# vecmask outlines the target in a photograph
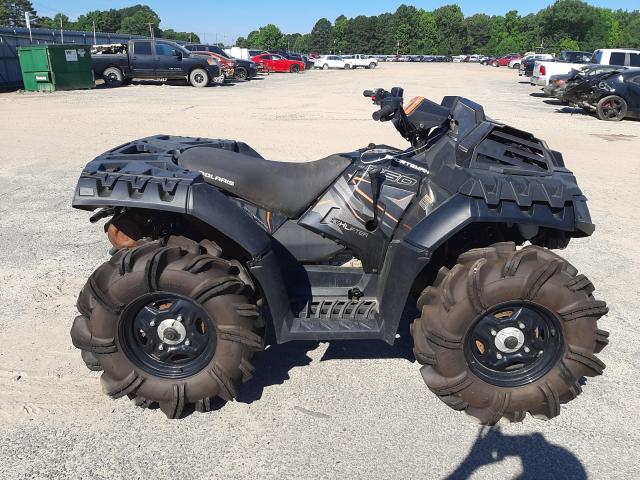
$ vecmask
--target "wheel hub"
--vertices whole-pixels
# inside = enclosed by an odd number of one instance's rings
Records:
[[[165,343],[172,345],[177,345],[183,342],[187,335],[186,329],[182,323],[176,319],[166,319],[161,322],[157,329],[158,337]]]
[[[512,353],[517,351],[524,345],[525,339],[524,334],[520,329],[513,327],[507,327],[500,330],[495,337],[495,345],[498,350],[504,353]]]

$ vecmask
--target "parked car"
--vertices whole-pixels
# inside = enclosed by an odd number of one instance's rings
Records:
[[[636,49],[599,49],[594,51],[593,55],[591,59],[591,63],[635,67],[640,67],[640,50]]]
[[[519,54],[509,54],[504,56],[496,58],[491,61],[491,65],[495,67],[508,66],[509,66],[510,62],[515,59],[520,60],[523,56]]]
[[[236,62],[228,58],[213,52],[205,51],[192,51],[191,54],[197,56],[212,57],[216,59],[219,63],[226,79],[231,79],[235,78],[235,74]]]
[[[587,80],[593,76],[598,75],[616,70],[624,69],[627,67],[616,67],[618,66],[591,64],[593,65],[587,65],[579,69],[574,69],[570,72],[566,74],[552,75],[547,86],[544,87],[543,91],[547,96],[560,98],[564,93],[564,91],[574,83],[580,81]]]
[[[134,78],[155,79],[187,79],[192,86],[199,87],[204,87],[213,82],[220,83],[224,82],[224,74],[216,58],[191,55],[190,51],[174,42],[164,40],[146,39],[136,39],[124,44],[95,46],[92,55],[93,68],[96,75],[103,78],[107,86],[112,87],[120,86]],[[114,51],[121,53],[110,53]]]
[[[305,71],[305,63],[300,60],[290,60],[280,55],[267,53],[263,53],[252,58],[253,61],[257,63],[262,64],[271,72],[284,72],[297,73]]]
[[[480,62],[479,63],[486,66],[491,64],[496,58],[497,57],[489,56],[484,56],[480,58]]]
[[[238,80],[247,80],[256,76],[258,72],[258,68],[255,62],[248,60],[233,57],[223,50],[223,49],[216,45],[198,44],[193,43],[185,45],[185,48],[191,51],[205,51],[214,53],[229,60],[235,61],[235,71],[234,78]]]
[[[531,77],[533,75],[533,71],[536,61],[556,61],[552,54],[534,54],[527,56],[520,60],[519,76]]]
[[[350,69],[352,66],[352,61],[347,60],[341,56],[335,55],[325,55],[315,60],[314,67],[326,70],[333,68],[342,69]]]
[[[619,121],[627,117],[640,118],[640,68],[630,68],[628,69],[617,69],[588,77],[581,82],[576,82],[571,88],[567,88],[561,99],[595,113],[600,120],[611,121]]]

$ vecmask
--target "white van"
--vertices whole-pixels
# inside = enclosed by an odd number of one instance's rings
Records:
[[[610,65],[634,67],[640,67],[640,50],[636,49],[599,49],[594,51],[591,63],[597,64]]]

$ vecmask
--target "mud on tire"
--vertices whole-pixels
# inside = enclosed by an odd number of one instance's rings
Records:
[[[423,291],[417,304],[422,316],[411,325],[416,359],[424,365],[420,371],[428,387],[444,402],[452,408],[476,417],[483,424],[493,425],[504,417],[512,421],[522,421],[528,413],[537,418],[550,419],[560,414],[560,404],[568,402],[581,393],[580,378],[600,375],[606,366],[594,355],[608,344],[608,333],[597,328],[597,320],[608,311],[605,302],[594,300],[592,283],[565,260],[548,250],[533,245],[516,251],[514,243],[501,243],[488,248],[475,249],[461,255],[452,270],[442,268],[433,285]],[[532,360],[493,372],[485,368],[483,355],[487,355],[485,363],[498,362],[495,357],[507,358],[507,354],[497,350],[496,329],[491,328],[488,343],[477,329],[487,321],[508,322],[521,306],[524,312],[539,312],[534,329],[529,330],[529,320],[519,324],[527,336],[519,346],[512,339],[513,347],[523,349],[529,337],[533,343],[546,346]]]
[[[255,368],[249,363],[254,352],[263,349],[262,336],[258,334],[263,326],[251,280],[239,262],[220,258],[220,249],[208,240],[199,244],[182,237],[170,237],[168,241],[153,241],[132,249],[122,249],[94,272],[81,292],[77,304],[80,315],[75,320],[71,331],[72,343],[83,351],[83,358],[91,369],[103,369],[101,380],[103,391],[112,398],[129,397],[139,406],[145,408],[155,404],[170,418],[179,418],[189,407],[199,411],[209,411],[220,399],[231,400],[236,396],[236,385],[251,378]],[[162,353],[158,351],[157,325],[164,317],[177,315],[163,312],[186,307],[184,323],[189,333],[190,324],[195,335],[189,343],[194,359],[189,358],[189,349],[184,346],[179,356],[157,360],[156,355],[172,355],[172,345],[163,344]],[[150,350],[148,354],[143,350],[145,337]],[[146,308],[150,308],[157,317],[148,317]],[[158,318],[151,324],[149,318]],[[195,351],[199,341],[202,347]]]

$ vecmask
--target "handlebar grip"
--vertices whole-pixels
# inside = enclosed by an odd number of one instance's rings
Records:
[[[363,96],[366,97],[370,97],[374,96],[375,92],[372,90],[366,90],[363,92]]]
[[[373,120],[378,121],[379,121],[383,118],[395,112],[396,108],[392,105],[384,105],[381,109],[373,113],[372,116]]]

